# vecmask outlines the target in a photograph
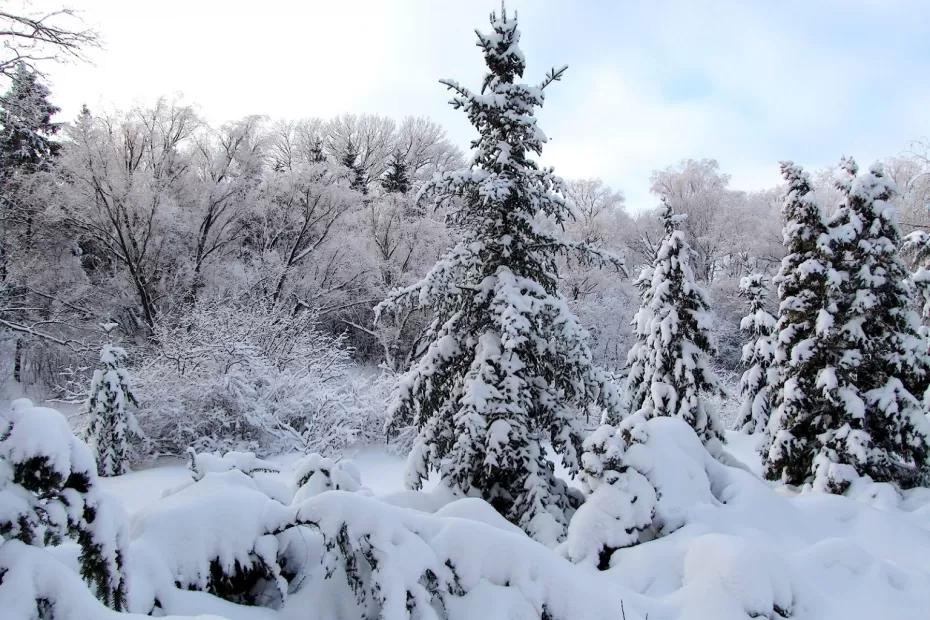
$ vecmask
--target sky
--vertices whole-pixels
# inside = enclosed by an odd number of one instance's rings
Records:
[[[625,193],[633,211],[656,205],[648,190],[650,173],[686,158],[716,158],[736,189],[755,190],[777,184],[779,160],[791,159],[812,168],[834,165],[842,155],[853,155],[863,164],[907,150],[913,140],[930,137],[930,3],[925,0],[744,0],[738,1],[510,0],[508,10],[518,10],[529,82],[536,83],[551,66],[569,65],[565,78],[549,88],[539,123],[550,139],[541,160],[566,178],[600,177]],[[375,113],[399,118],[423,114],[441,123],[455,143],[465,149],[474,134],[463,113],[452,110],[439,78],[453,78],[477,88],[484,68],[473,30],[487,27],[487,14],[499,4],[477,0],[264,1],[162,0],[158,1],[86,0],[78,5],[86,21],[101,33],[105,47],[90,54],[92,63],[51,67],[48,73],[61,120],[72,119],[84,102],[96,110],[150,103],[163,94],[196,105],[206,119],[218,123],[256,113],[275,118],[325,117],[345,113]]]

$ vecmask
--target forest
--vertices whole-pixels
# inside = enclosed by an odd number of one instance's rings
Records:
[[[740,191],[714,158],[683,159],[651,172],[649,204],[630,205],[623,191],[599,178],[562,178],[544,162],[548,138],[536,120],[548,92],[565,87],[565,66],[544,71],[524,57],[517,13],[502,6],[476,32],[475,62],[485,77],[477,83],[443,79],[435,90],[473,126],[472,143],[455,145],[441,125],[427,117],[347,113],[325,118],[290,119],[256,115],[218,124],[177,95],[117,110],[84,106],[76,118],[62,119],[46,65],[82,59],[101,40],[68,10],[34,14],[0,4],[0,76],[8,87],[0,98],[0,606],[8,618],[212,617],[249,620],[281,618],[818,619],[923,618],[930,612],[930,145],[918,136],[905,148],[872,163],[838,151],[835,167],[806,170],[785,154],[777,187]]]

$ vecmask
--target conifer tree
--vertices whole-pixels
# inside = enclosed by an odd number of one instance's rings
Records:
[[[407,171],[407,165],[403,155],[400,150],[396,150],[393,155],[388,169],[381,181],[382,188],[389,193],[395,193],[406,194],[410,189],[410,183]]]
[[[368,191],[366,175],[358,162],[359,153],[356,147],[352,140],[348,140],[341,162],[349,171],[350,188],[367,196]]]
[[[51,138],[60,130],[60,124],[52,122],[51,117],[60,110],[48,101],[50,90],[39,81],[38,75],[23,64],[19,64],[15,73],[9,90],[0,100],[0,166],[0,178],[6,178],[15,171],[33,172],[57,153],[61,146]]]
[[[740,284],[740,294],[748,300],[749,312],[741,321],[740,327],[749,337],[743,347],[741,361],[747,367],[740,379],[740,392],[741,404],[737,420],[737,429],[754,434],[764,430],[770,417],[772,400],[771,383],[772,378],[771,368],[774,354],[772,336],[777,321],[765,308],[767,290],[764,275],[756,273],[742,278]]]
[[[669,204],[664,202],[661,215],[666,233],[651,267],[647,268],[638,281],[642,294],[642,304],[633,321],[636,340],[628,355],[628,373],[626,389],[626,405],[630,414],[639,414],[647,419],[657,416],[675,416],[686,420],[706,444],[722,437],[722,428],[715,415],[705,407],[705,396],[722,393],[717,380],[708,363],[713,351],[710,334],[711,318],[705,294],[695,283],[690,264],[691,250],[678,223],[685,217],[673,214]]]
[[[766,430],[766,442],[763,448],[765,478],[799,486],[810,477],[812,460],[818,449],[817,437],[826,430],[824,417],[825,399],[817,384],[819,375],[827,363],[826,325],[818,319],[827,304],[826,291],[828,274],[833,271],[830,256],[825,253],[820,242],[826,238],[827,230],[822,210],[815,200],[810,179],[801,167],[791,162],[781,162],[781,172],[788,185],[783,205],[783,240],[787,253],[774,280],[778,291],[779,305],[774,340],[773,412]]]
[[[831,362],[818,379],[818,385],[826,395],[828,427],[813,466],[815,487],[842,494],[855,476],[867,475],[876,481],[892,482],[906,488],[926,482],[927,458],[930,453],[930,427],[917,397],[926,387],[930,362],[920,333],[917,315],[909,306],[906,269],[898,254],[901,238],[891,201],[896,190],[879,163],[858,177],[856,163],[848,158],[842,165],[849,177],[839,184],[846,198],[830,222],[830,233],[826,241],[841,277],[829,279],[827,308],[820,321],[830,331]]]
[[[408,462],[408,485],[418,488],[431,470],[437,470],[446,485],[463,494],[478,494],[540,541],[558,541],[581,497],[557,477],[542,444],[549,441],[570,471],[578,472],[581,447],[580,410],[591,402],[616,416],[620,403],[602,371],[593,365],[586,334],[558,291],[557,255],[574,250],[590,261],[622,267],[620,261],[587,246],[565,242],[539,223],[543,217],[560,224],[570,216],[559,179],[534,161],[546,141],[533,112],[543,104],[545,87],[560,79],[565,68],[551,71],[537,87],[519,82],[525,68],[516,17],[491,15],[491,33],[476,33],[489,70],[478,93],[450,80],[441,82],[454,92],[453,107],[464,110],[479,134],[472,144],[475,151],[470,168],[442,174],[424,189],[423,196],[437,204],[451,198],[451,223],[462,231],[463,239],[443,256],[419,284],[392,292],[376,309],[377,317],[412,304],[432,312],[428,349],[402,379],[397,397],[390,409],[390,431],[413,423],[420,431]]]
[[[78,560],[81,575],[103,603],[116,610],[123,609],[126,593],[123,565],[127,534],[121,509],[100,492],[92,453],[86,444],[75,437],[66,419],[56,410],[35,406],[27,399],[19,399],[12,402],[8,409],[0,412],[0,500],[0,547],[13,539],[32,546],[59,545],[67,538],[74,539],[80,548]]]
[[[120,475],[126,472],[129,455],[128,441],[134,422],[128,407],[137,404],[130,388],[128,374],[122,366],[126,356],[125,349],[107,343],[101,350],[100,361],[101,367],[94,371],[87,401],[85,407],[90,419],[88,430],[88,442],[95,451],[98,473],[102,476]]]
[[[323,140],[317,136],[312,139],[309,151],[311,163],[324,163],[326,160],[326,156],[323,145]]]

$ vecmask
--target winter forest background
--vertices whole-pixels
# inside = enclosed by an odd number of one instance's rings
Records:
[[[479,27],[473,67],[449,67],[442,87],[473,128],[473,143],[458,144],[430,117],[344,113],[324,118],[283,119],[257,115],[215,124],[181,97],[168,96],[122,109],[84,107],[75,118],[61,118],[48,67],[83,60],[102,40],[70,11],[44,13],[12,2],[0,4],[0,84],[0,501],[0,606],[19,618],[98,618],[123,614],[271,618],[920,618],[930,614],[930,451],[927,257],[930,253],[930,143],[920,137],[873,163],[838,152],[836,167],[808,170],[789,161],[773,162],[784,182],[763,190],[740,191],[715,159],[683,159],[651,172],[649,203],[629,205],[623,190],[597,178],[560,178],[546,166],[546,141],[535,117],[550,90],[572,88],[563,68],[542,68],[523,55],[517,17],[502,7]]]

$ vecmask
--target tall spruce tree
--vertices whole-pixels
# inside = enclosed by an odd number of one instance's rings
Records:
[[[491,33],[476,33],[489,70],[478,93],[450,80],[441,82],[454,92],[453,107],[464,110],[479,134],[472,144],[475,151],[470,168],[442,174],[424,189],[423,196],[437,204],[451,198],[451,221],[464,237],[440,259],[420,283],[394,292],[375,309],[379,316],[411,303],[432,312],[428,349],[401,381],[398,396],[391,407],[389,431],[413,423],[420,431],[408,461],[408,484],[417,489],[432,469],[438,471],[445,484],[461,493],[481,495],[507,518],[541,541],[559,541],[581,497],[556,476],[542,444],[549,442],[571,472],[578,472],[581,447],[580,409],[595,402],[612,415],[619,413],[619,400],[603,373],[592,361],[586,334],[558,291],[557,255],[575,250],[585,259],[622,268],[620,261],[587,246],[565,242],[540,223],[544,217],[560,225],[571,213],[562,196],[562,183],[550,169],[541,169],[531,156],[540,154],[546,138],[537,125],[533,110],[543,104],[545,87],[560,79],[565,68],[551,71],[537,87],[518,82],[525,68],[516,17],[491,14]]]
[[[4,180],[17,171],[33,172],[54,156],[61,148],[53,139],[60,129],[60,124],[52,122],[52,118],[60,109],[49,102],[50,90],[39,81],[39,76],[21,63],[16,69],[9,91],[0,98],[0,180]]]
[[[828,428],[820,438],[822,444],[813,464],[814,486],[842,494],[855,476],[866,475],[877,481],[892,482],[906,488],[926,482],[927,458],[930,453],[930,428],[917,396],[926,388],[930,364],[916,314],[910,307],[907,273],[898,253],[901,239],[891,201],[896,190],[879,163],[860,176],[854,161],[846,158],[842,165],[849,177],[839,184],[845,199],[831,221],[826,245],[833,257],[840,277],[829,279],[827,312],[819,320],[830,332],[831,362],[818,379],[818,385],[826,395]]]
[[[382,188],[389,193],[395,193],[406,194],[410,189],[410,182],[407,170],[407,164],[401,151],[395,150],[387,171],[383,176],[381,180]]]
[[[18,198],[21,184],[19,175],[32,173],[41,169],[60,149],[60,145],[52,139],[61,126],[50,119],[60,110],[49,102],[50,91],[39,79],[38,75],[21,62],[16,68],[9,91],[0,98],[0,281],[8,280],[8,263],[11,259],[10,241],[13,235],[21,235],[26,245],[32,242],[34,221],[34,209]],[[13,374],[14,381],[21,382],[24,363],[25,347],[23,338],[17,337],[14,347]]]
[[[130,388],[128,374],[122,366],[126,356],[124,349],[107,343],[102,347],[100,358],[100,367],[94,371],[85,410],[89,416],[88,441],[95,453],[98,473],[102,476],[120,475],[126,472],[129,457],[128,438],[135,423],[128,406],[137,404]]]
[[[723,393],[709,363],[713,350],[710,334],[712,320],[705,294],[695,283],[690,264],[691,249],[678,225],[684,216],[673,214],[669,203],[663,203],[661,217],[666,232],[653,263],[638,280],[642,293],[642,303],[633,321],[636,340],[628,355],[628,374],[626,388],[626,405],[630,414],[639,414],[647,418],[666,416],[680,417],[689,423],[706,444],[722,438],[722,427],[714,414],[705,407],[705,396]]]
[[[815,198],[809,177],[801,167],[791,162],[781,162],[781,172],[788,184],[783,205],[783,241],[787,253],[774,280],[778,291],[779,305],[774,337],[774,355],[773,412],[766,430],[766,440],[763,450],[765,477],[798,486],[809,478],[813,459],[818,449],[818,436],[826,430],[825,399],[817,380],[827,363],[828,345],[825,332],[826,324],[819,320],[827,303],[826,297],[828,274],[833,273],[832,260],[821,245],[828,232],[823,213]]]
[[[736,427],[745,432],[755,433],[762,432],[766,427],[770,417],[772,400],[772,364],[774,356],[773,336],[776,320],[766,309],[767,286],[763,274],[754,273],[742,278],[740,282],[740,294],[748,300],[749,312],[741,321],[740,329],[749,336],[743,347],[741,360],[746,368],[740,379],[739,387],[741,403],[737,419]]]

